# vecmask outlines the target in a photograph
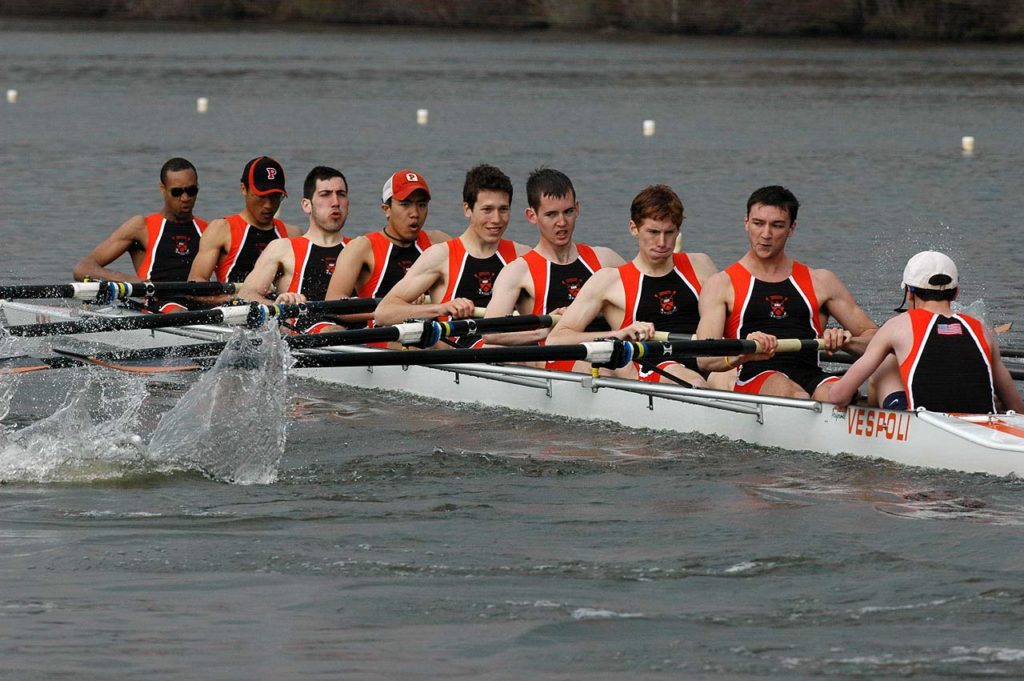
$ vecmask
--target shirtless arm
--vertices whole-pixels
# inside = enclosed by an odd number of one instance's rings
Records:
[[[486,309],[485,318],[501,317],[510,315],[517,311],[521,314],[528,314],[532,312],[533,292],[533,285],[528,266],[525,260],[518,259],[502,268],[495,281],[490,302]],[[535,344],[547,336],[550,329],[537,329],[528,331],[491,334],[485,336],[485,343],[491,345],[524,345]]]
[[[625,328],[608,331],[586,332],[586,327],[598,316],[603,313],[613,327],[622,321],[622,311],[625,304],[625,296],[619,271],[615,268],[605,268],[597,272],[586,282],[547,338],[547,344],[576,344],[604,338],[614,338],[626,340],[645,340],[653,337],[654,325],[647,322],[637,322]]]
[[[326,300],[333,300],[352,297],[358,288],[368,279],[373,267],[373,257],[371,241],[362,236],[355,239],[345,246],[336,261],[335,268],[329,283],[326,295]]]
[[[215,270],[223,253],[226,253],[230,245],[230,227],[226,220],[218,219],[211,222],[201,236],[198,251],[196,257],[193,261],[188,278],[191,281],[209,281]]]
[[[148,238],[144,216],[138,215],[132,217],[120,226],[93,250],[76,264],[73,270],[73,278],[81,282],[87,278],[92,280],[123,281],[137,283],[142,281],[135,273],[125,274],[105,267],[132,249],[136,243],[146,248]]]
[[[1024,403],[1008,370],[1002,360],[998,343],[987,328],[985,332],[987,341],[992,351],[993,379],[995,392],[1005,409],[1015,411],[1019,413],[1024,413]]]
[[[816,292],[820,292],[819,299],[828,313],[837,320],[843,329],[826,329],[823,336],[825,340],[825,350],[831,352],[842,348],[855,355],[861,355],[878,329],[876,325],[857,303],[852,294],[833,272],[826,270],[812,270],[812,279]],[[848,338],[843,330],[850,332]]]
[[[703,284],[698,303],[700,319],[696,333],[697,339],[720,339],[724,336],[728,312],[728,302],[733,293],[731,281],[726,273],[722,272],[709,277]],[[702,371],[727,371],[730,367],[725,364],[725,358],[699,357],[698,364]]]
[[[303,228],[291,224],[285,223],[286,232],[288,237],[293,237],[302,236],[304,232]]]
[[[289,239],[276,239],[268,244],[255,263],[253,269],[245,279],[237,297],[250,301],[269,304],[274,302],[289,303],[305,302],[305,297],[300,294],[286,294],[290,298],[273,300],[269,296],[275,287],[280,291],[279,283],[291,276],[291,271],[294,267],[294,257]]]
[[[432,245],[442,243],[449,241],[452,237],[443,231],[437,230],[424,230]]]
[[[448,260],[448,247],[444,244],[438,244],[427,249],[379,304],[374,315],[375,322],[379,325],[388,325],[400,323],[408,319],[433,319],[440,316],[451,316],[456,319],[472,317],[475,307],[472,301],[464,298],[457,298],[449,302],[418,305],[414,302],[443,279]]]
[[[696,334],[698,339],[720,339],[724,337],[729,310],[728,306],[733,296],[733,288],[730,277],[724,272],[718,272],[709,277],[702,287],[698,305],[700,318]],[[735,357],[697,357],[698,365],[703,372],[722,372],[735,368],[744,362],[766,359],[774,355],[776,344],[776,337],[759,332],[747,334],[747,339],[758,341],[766,351],[759,354],[746,354]]]
[[[703,287],[706,281],[719,271],[709,256],[704,253],[688,253],[690,262],[699,281]]]
[[[373,268],[373,254],[371,241],[361,235],[344,247],[336,262],[334,272],[329,283],[325,299],[333,300],[354,297],[358,288],[368,280]],[[358,314],[337,316],[339,320],[347,324],[358,324],[373,319],[373,313]]]
[[[625,260],[616,252],[609,248],[601,246],[592,246],[593,249],[602,267],[603,268],[616,267],[625,264]]]
[[[862,354],[838,381],[833,382],[829,387],[828,399],[835,404],[837,409],[844,410],[857,393],[860,387],[878,368],[889,354],[894,352],[893,339],[909,332],[907,315],[901,315],[888,321],[875,333]]]

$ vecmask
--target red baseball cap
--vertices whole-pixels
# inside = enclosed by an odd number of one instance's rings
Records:
[[[407,198],[415,191],[421,189],[425,192],[430,199],[430,191],[428,186],[420,174],[410,170],[406,169],[397,171],[385,182],[382,192],[382,204],[393,198],[401,201]]]
[[[249,161],[244,167],[241,182],[251,191],[260,196],[264,196],[275,193],[279,193],[288,196],[285,187],[285,176],[282,165],[274,159],[266,156],[260,156]]]

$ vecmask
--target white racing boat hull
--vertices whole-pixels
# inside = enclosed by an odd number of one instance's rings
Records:
[[[570,374],[516,366],[471,364],[434,367],[341,367],[298,369],[295,374],[333,384],[405,392],[428,398],[469,405],[485,405],[577,419],[610,421],[629,427],[714,435],[767,447],[884,459],[905,465],[1002,475],[1024,472],[1024,415],[964,416],[927,412],[902,412],[854,406],[843,412],[816,401],[754,396]],[[89,335],[97,340],[117,340],[117,345],[139,347],[207,340],[225,333],[224,327],[186,327],[179,329],[110,332]],[[38,316],[48,316],[52,322],[68,317],[65,309],[9,302],[4,306],[9,323],[34,323]],[[308,354],[375,352],[358,346],[302,351]]]

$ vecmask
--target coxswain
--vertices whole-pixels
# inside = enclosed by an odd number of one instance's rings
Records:
[[[896,374],[896,385],[902,388],[883,396],[882,406],[894,409],[925,409],[938,412],[993,413],[997,410],[996,396],[1005,408],[1024,414],[1024,404],[1002,359],[994,333],[979,320],[966,314],[953,312],[951,305],[960,292],[957,266],[947,255],[934,251],[923,251],[910,258],[903,272],[902,284],[907,310],[886,322],[871,340],[864,353],[848,370],[842,378],[829,386],[829,400],[842,410],[853,400],[860,386],[877,370]],[[876,373],[878,385],[894,385],[890,377]],[[890,355],[896,356],[894,364],[887,361]]]

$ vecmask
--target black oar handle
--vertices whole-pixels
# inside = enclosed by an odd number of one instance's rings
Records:
[[[339,331],[305,336],[290,337],[286,340],[293,349],[305,349],[376,342],[400,342],[406,345],[432,346],[443,338],[542,328],[553,326],[553,318],[548,315],[523,315],[480,319],[451,320],[444,322],[433,322],[413,321],[398,325]]]
[[[590,354],[588,346],[602,343],[555,346],[522,346],[480,349],[375,351],[343,353],[298,357],[296,367],[383,366],[426,365],[468,363],[516,362],[558,360],[586,360]]]
[[[760,353],[762,349],[756,341],[736,339],[696,340],[691,336],[683,334],[668,334],[668,343],[672,348],[672,354],[684,356],[744,354]],[[822,344],[822,339],[807,339],[783,338],[778,340],[777,352],[801,352],[820,351]]]
[[[20,336],[62,335],[92,333],[121,330],[152,329],[192,325],[225,323],[257,327],[271,317],[298,317],[317,312],[364,312],[374,308],[379,299],[369,298],[358,298],[332,301],[307,303],[295,305],[270,305],[255,304],[227,306],[208,310],[163,314],[155,314],[120,317],[90,317],[85,319],[51,323],[20,325],[7,327],[8,334]]]
[[[234,283],[206,282],[146,282],[138,283],[107,281],[66,283],[62,284],[34,285],[8,285],[0,286],[0,299],[94,299],[101,302],[109,302],[134,296],[152,297],[159,294],[166,295],[194,295],[235,294],[240,286]]]
[[[103,317],[97,316],[84,319],[59,322],[9,326],[5,329],[10,335],[30,337],[49,335],[63,335],[93,333],[109,331],[151,329],[203,324],[215,324],[223,322],[225,318],[224,308],[215,308],[211,310],[164,314],[137,315],[124,317]],[[258,313],[255,306],[248,306],[241,314],[247,317]]]
[[[377,298],[349,298],[329,301],[314,301],[297,304],[277,304],[268,306],[270,316],[285,318],[297,317],[315,313],[352,314],[363,313],[373,311],[381,299]]]

